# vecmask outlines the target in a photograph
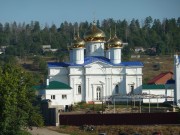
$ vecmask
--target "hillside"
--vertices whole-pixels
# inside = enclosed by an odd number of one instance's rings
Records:
[[[147,83],[146,82],[162,72],[173,71],[173,60],[174,62],[173,56],[168,55],[162,56],[153,56],[141,55],[140,58],[131,58],[130,61],[140,61],[144,63],[143,74],[143,83]]]

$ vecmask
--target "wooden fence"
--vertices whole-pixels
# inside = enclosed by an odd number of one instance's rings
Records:
[[[72,125],[76,126],[89,125],[141,125],[160,124],[180,124],[180,113],[178,112],[170,112],[168,113],[133,113],[115,114],[61,114],[59,115],[59,119],[60,125]]]

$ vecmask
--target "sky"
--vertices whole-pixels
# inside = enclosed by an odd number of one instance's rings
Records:
[[[138,19],[141,21],[145,19],[146,17],[150,16],[154,19],[159,19],[161,20],[165,18],[176,18],[180,17],[180,0],[0,0],[0,23],[5,24],[3,23],[7,22],[11,23],[15,21],[18,23],[29,23],[32,21],[39,21],[41,25],[49,24],[48,25],[56,24],[56,26],[60,26],[61,23],[65,21],[73,23],[76,22],[83,22],[85,21],[92,22],[94,19],[102,21],[104,19],[112,18],[115,20],[121,20],[125,19],[130,22],[133,18]]]

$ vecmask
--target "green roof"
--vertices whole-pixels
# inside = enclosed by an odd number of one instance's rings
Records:
[[[56,81],[52,81],[48,83],[50,84],[47,86],[46,85],[46,89],[72,89],[70,86],[64,83]]]
[[[161,84],[157,85],[153,84],[154,85],[142,85],[142,89],[165,89],[165,85]]]

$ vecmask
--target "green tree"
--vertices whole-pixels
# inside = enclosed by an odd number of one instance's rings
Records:
[[[20,134],[21,130],[26,127],[33,126],[41,126],[43,125],[43,121],[41,116],[38,112],[37,108],[32,105],[35,101],[35,93],[33,89],[32,90],[33,82],[31,75],[23,71],[21,68],[8,65],[5,65],[0,67],[0,132],[1,130],[0,135],[15,135]]]

